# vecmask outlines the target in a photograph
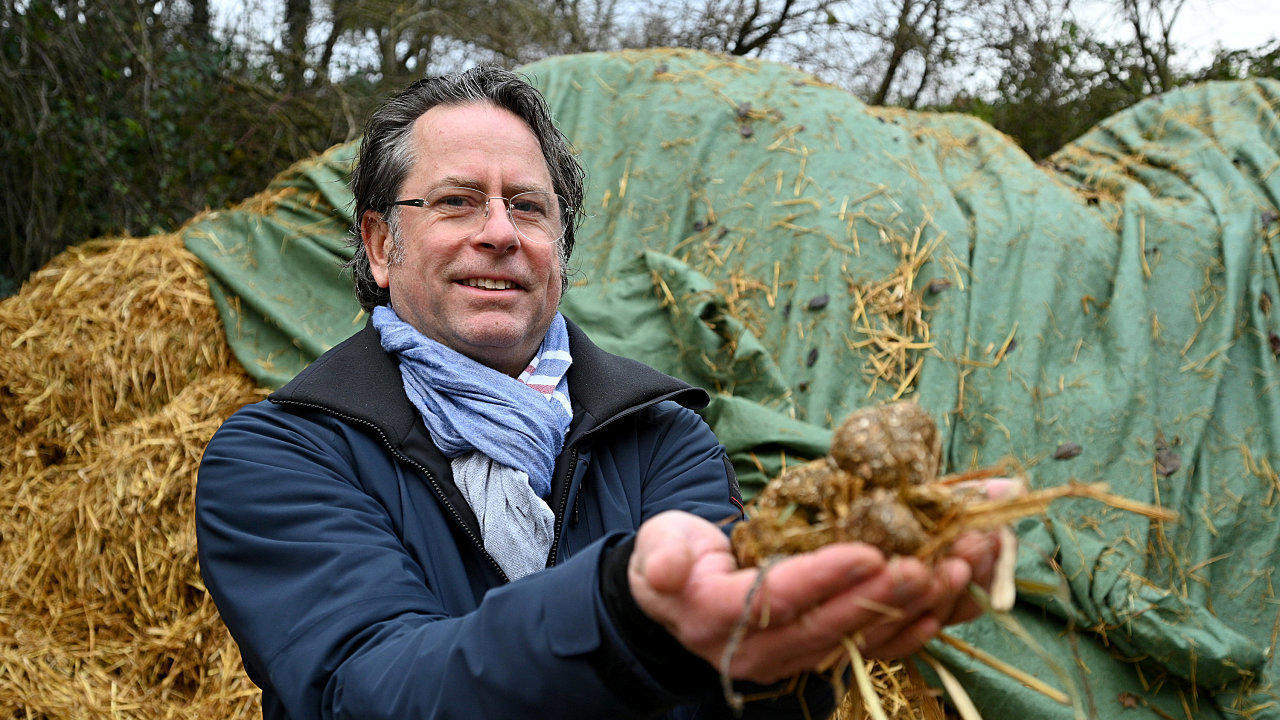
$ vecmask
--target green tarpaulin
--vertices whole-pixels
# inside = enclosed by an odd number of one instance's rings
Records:
[[[1214,83],[1166,94],[1120,113],[1038,166],[1003,135],[971,117],[869,108],[848,94],[780,65],[680,51],[650,51],[553,58],[522,70],[542,89],[589,172],[586,212],[562,309],[605,347],[706,387],[715,395],[706,415],[749,485],[795,461],[825,452],[831,424],[856,407],[906,394],[930,409],[943,427],[947,466],[959,470],[1015,459],[1037,487],[1102,480],[1127,497],[1177,510],[1183,520],[1166,525],[1085,500],[1059,501],[1046,517],[1021,521],[1017,620],[1025,638],[990,617],[951,631],[954,635],[1073,694],[1073,706],[1063,706],[951,648],[935,645],[987,717],[1280,718],[1273,653],[1280,609],[1275,593],[1280,411],[1279,337],[1271,306],[1280,296],[1271,242],[1280,232],[1280,82]],[[274,386],[365,323],[340,266],[351,205],[344,183],[354,148],[348,144],[291,168],[248,205],[210,215],[184,229],[186,245],[206,263],[233,349],[252,375]]]

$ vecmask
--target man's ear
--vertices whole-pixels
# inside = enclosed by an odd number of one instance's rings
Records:
[[[382,288],[388,288],[388,268],[390,255],[392,251],[393,241],[388,225],[380,213],[368,209],[362,216],[360,222],[360,229],[362,242],[369,260],[370,268],[374,279],[377,285]]]

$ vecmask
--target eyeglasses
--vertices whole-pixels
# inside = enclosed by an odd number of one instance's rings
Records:
[[[463,233],[480,232],[489,217],[490,202],[495,199],[503,201],[510,221],[521,239],[538,243],[556,243],[564,236],[568,217],[571,211],[564,198],[556,194],[539,191],[521,192],[509,198],[501,196],[488,196],[474,188],[456,187],[442,187],[431,191],[426,197],[392,201],[389,205],[425,208],[430,215],[429,221],[446,225]]]

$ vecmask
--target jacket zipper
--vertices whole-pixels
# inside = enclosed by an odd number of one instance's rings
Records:
[[[555,515],[556,521],[553,542],[548,557],[546,567],[554,566],[558,560],[557,556],[564,525],[567,520],[566,515],[568,498],[572,491],[572,483],[579,455],[576,445],[572,449],[564,485],[565,489],[559,508]]]
[[[397,458],[418,470],[428,481],[438,499],[471,542],[475,548],[489,562],[499,575],[504,583],[510,583],[509,578],[496,560],[484,547],[482,542],[474,535],[453,506],[446,498],[442,488],[432,473],[426,467],[395,449],[380,428],[368,421],[341,413],[321,405],[291,400],[273,400],[277,404],[304,407],[372,429],[377,435],[385,447]],[[558,542],[559,529],[557,524],[556,538]],[[557,543],[553,541],[553,554]],[[576,450],[574,457],[576,462]]]

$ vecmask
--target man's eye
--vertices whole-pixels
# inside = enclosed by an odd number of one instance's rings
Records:
[[[475,201],[470,197],[463,195],[447,195],[440,198],[436,199],[433,205],[438,206],[444,209],[466,209],[475,206]]]
[[[522,198],[515,198],[510,202],[512,211],[524,215],[532,215],[543,216],[547,214],[545,203],[530,199]]]

